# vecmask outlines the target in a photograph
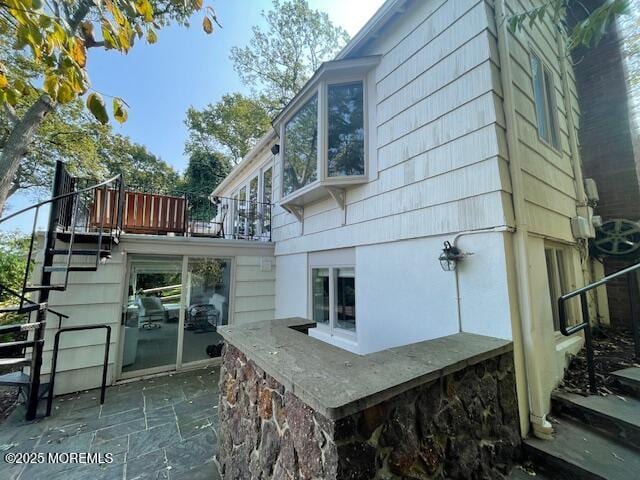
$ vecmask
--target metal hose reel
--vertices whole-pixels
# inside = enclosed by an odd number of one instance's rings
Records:
[[[596,231],[596,236],[592,243],[592,247],[597,254],[617,257],[634,256],[640,254],[640,223],[625,219],[613,219],[604,222]]]

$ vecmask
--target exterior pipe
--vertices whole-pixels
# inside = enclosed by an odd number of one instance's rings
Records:
[[[513,232],[512,228],[506,225],[501,226],[465,231],[457,233],[454,237],[452,244],[453,247],[457,247],[457,242],[460,237],[477,234],[500,232]],[[455,295],[457,311],[458,327],[458,332],[463,332],[462,320],[460,291],[459,274],[458,267],[454,271],[455,291]]]
[[[495,0],[495,19],[498,36],[498,48],[500,63],[500,71],[503,94],[503,101],[506,124],[506,133],[515,221],[514,249],[520,320],[522,328],[521,340],[523,348],[529,404],[529,420],[533,427],[533,434],[540,438],[549,439],[554,431],[551,424],[547,419],[542,384],[542,374],[540,366],[536,360],[541,351],[536,344],[537,331],[535,319],[533,315],[532,295],[529,274],[528,238],[529,232],[526,217],[526,209],[518,134],[513,93],[513,87],[508,28],[505,16],[506,9],[505,0]]]

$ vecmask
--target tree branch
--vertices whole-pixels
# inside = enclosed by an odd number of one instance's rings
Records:
[[[12,106],[5,102],[4,104],[5,110],[7,114],[11,126],[15,126],[18,121],[18,118],[14,109]]]

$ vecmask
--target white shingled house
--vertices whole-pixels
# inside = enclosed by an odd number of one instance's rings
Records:
[[[289,105],[276,117],[273,128],[213,192],[211,197],[258,198],[273,202],[272,239],[275,245],[275,318],[302,317],[317,322],[310,335],[359,355],[461,332],[470,332],[514,340],[522,429],[527,432],[529,421],[542,436],[549,431],[550,392],[562,377],[567,355],[581,348],[582,336],[561,336],[556,301],[560,295],[585,284],[595,274],[586,258],[586,239],[593,235],[592,216],[585,193],[576,134],[580,120],[572,67],[563,50],[564,42],[548,19],[513,35],[501,19],[530,6],[528,1],[499,2],[470,0],[424,1],[389,0],[333,61],[323,64]],[[228,231],[247,228],[235,215],[228,216]],[[606,311],[606,298],[590,298],[590,308]],[[577,322],[579,306],[569,304],[568,318]]]
[[[309,332],[312,337],[360,355],[462,332],[513,340],[522,433],[532,429],[541,436],[549,433],[550,392],[562,377],[568,353],[581,349],[583,335],[562,336],[557,297],[602,275],[588,259],[587,240],[593,235],[592,214],[585,191],[576,134],[580,117],[572,67],[563,49],[564,40],[547,18],[512,34],[503,19],[530,6],[531,0],[388,0],[332,62],[325,62],[275,120],[274,126],[211,194],[208,206],[174,195],[128,191],[116,182],[93,188],[75,216],[67,203],[60,204],[40,254],[43,283],[60,287],[32,287],[31,291],[50,292],[49,307],[64,315],[62,326],[104,324],[112,327],[106,383],[218,361],[216,326],[298,316],[317,323]],[[103,329],[65,334],[58,351],[56,394],[99,386],[105,342]],[[58,317],[50,311],[44,335],[44,376],[50,373]],[[589,310],[606,315],[605,297],[589,296]],[[568,322],[580,322],[580,307],[570,302],[566,310]],[[66,260],[73,255],[93,271],[69,270]],[[59,172],[56,194],[65,194],[72,181]],[[96,231],[105,232],[109,242],[96,244]]]

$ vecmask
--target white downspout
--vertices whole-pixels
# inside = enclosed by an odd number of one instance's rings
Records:
[[[533,313],[532,296],[529,272],[527,211],[524,196],[523,176],[520,161],[520,151],[513,93],[513,87],[508,28],[505,16],[505,0],[495,0],[495,19],[498,35],[498,47],[500,62],[500,69],[506,125],[506,133],[509,156],[509,165],[515,218],[514,247],[520,318],[522,329],[522,338],[529,399],[529,419],[533,427],[534,436],[549,439],[554,431],[546,416],[540,367],[535,358],[543,352],[536,348],[537,327]]]

